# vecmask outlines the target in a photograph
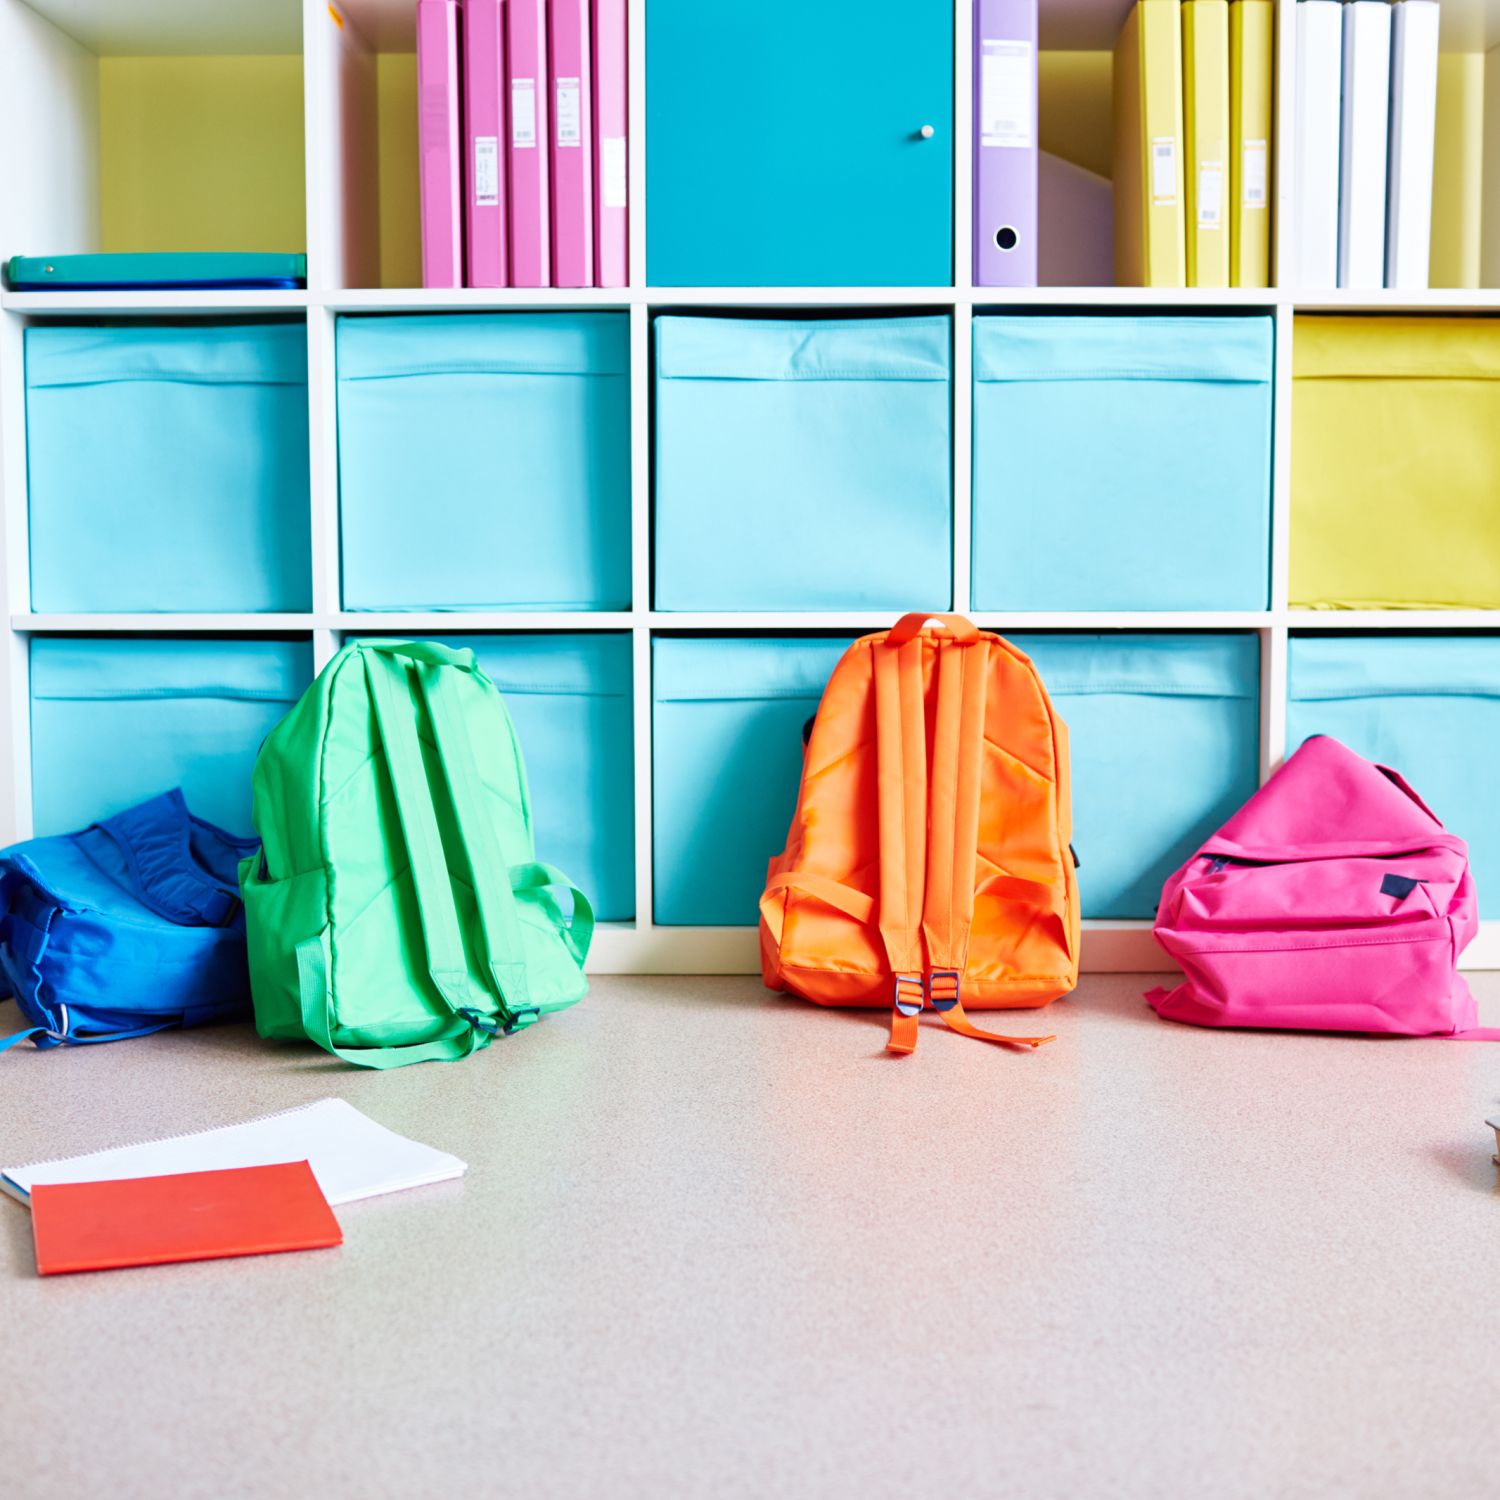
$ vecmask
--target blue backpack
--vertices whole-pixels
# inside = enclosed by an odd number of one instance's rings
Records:
[[[180,790],[173,790],[77,833],[33,839],[0,852],[0,978],[32,1025],[0,1042],[0,1050],[30,1036],[39,1047],[121,1039],[164,1029],[248,1017],[251,1011],[244,916],[238,893],[237,864],[258,850],[259,840],[236,838],[190,814]]]

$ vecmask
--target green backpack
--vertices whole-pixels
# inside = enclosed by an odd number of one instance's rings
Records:
[[[583,967],[593,926],[591,905],[564,874],[535,860],[529,797],[521,751],[502,699],[470,652],[427,643],[361,641],[342,648],[263,745],[253,775],[254,822],[264,847],[240,866],[257,1030],[267,1038],[307,1038],[347,1061],[378,1068],[460,1058],[583,997]],[[571,891],[571,920],[558,896]]]

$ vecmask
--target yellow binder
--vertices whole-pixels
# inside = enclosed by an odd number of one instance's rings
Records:
[[[1269,286],[1273,36],[1274,0],[1233,0],[1230,5],[1231,137],[1230,277],[1233,287],[1264,288]]]
[[[1187,285],[1183,177],[1182,42],[1180,0],[1137,0],[1119,35],[1114,55],[1114,150],[1115,268],[1117,284],[1174,288]]]
[[[1183,33],[1186,270],[1189,287],[1226,288],[1230,283],[1229,199],[1230,195],[1229,0],[1184,0],[1182,7]]]

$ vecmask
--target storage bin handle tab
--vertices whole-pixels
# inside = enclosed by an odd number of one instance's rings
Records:
[[[890,646],[898,647],[915,638],[930,620],[938,622],[957,643],[967,645],[975,643],[979,638],[978,629],[966,618],[960,615],[943,613],[933,614],[917,611],[904,614],[887,633],[885,643]]]

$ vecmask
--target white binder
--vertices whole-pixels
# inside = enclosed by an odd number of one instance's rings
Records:
[[[1392,51],[1390,81],[1390,121],[1385,286],[1402,290],[1425,289],[1428,285],[1439,44],[1439,6],[1436,0],[1402,0],[1392,8]]]
[[[1296,241],[1296,286],[1309,289],[1328,289],[1338,285],[1340,130],[1343,6],[1340,0],[1299,0],[1295,7],[1297,27],[1295,105],[1294,218]]]
[[[1339,287],[1364,290],[1379,289],[1385,285],[1385,244],[1391,49],[1391,7],[1387,0],[1351,0],[1343,6],[1343,77],[1340,156]]]

